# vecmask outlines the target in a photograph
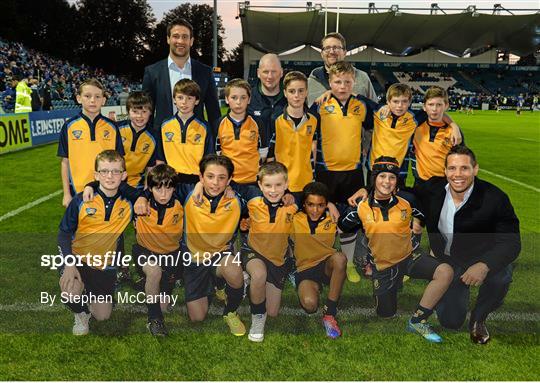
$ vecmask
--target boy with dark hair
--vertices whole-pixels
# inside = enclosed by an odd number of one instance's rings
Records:
[[[177,114],[162,123],[158,140],[157,163],[167,163],[177,171],[179,178],[179,182],[188,183],[196,183],[198,179],[198,164],[206,154],[213,152],[213,139],[212,132],[207,123],[197,118],[193,112],[200,99],[200,86],[192,80],[182,79],[175,84],[173,91],[173,100],[178,110]]]
[[[180,261],[180,242],[182,237],[184,209],[175,191],[176,183],[176,172],[170,165],[160,164],[148,171],[146,182],[148,188],[146,195],[149,199],[150,214],[138,216],[135,221],[136,237],[137,242],[133,246],[133,256],[137,259],[136,264],[140,274],[145,274],[145,292],[147,297],[148,319],[147,327],[153,336],[165,336],[167,333],[162,312],[168,308],[168,300],[159,293],[170,295],[181,270]],[[143,261],[148,259],[151,254],[158,256],[158,265]],[[148,297],[153,297],[150,303]],[[155,298],[160,297],[161,301]]]
[[[127,181],[130,186],[139,188],[143,188],[144,184],[144,175],[147,170],[155,165],[155,160],[156,142],[150,131],[148,123],[151,115],[152,107],[152,101],[150,97],[146,92],[138,91],[131,91],[127,98],[126,107],[128,112],[129,118],[126,122],[122,122],[119,126],[119,131],[121,136],[125,154],[125,158],[128,176]]]
[[[80,114],[66,121],[61,130],[57,154],[61,159],[61,171],[63,190],[63,206],[67,207],[75,194],[83,191],[85,185],[93,180],[92,165],[97,155],[105,150],[115,150],[122,155],[124,154],[121,137],[115,123],[101,114],[101,109],[106,100],[104,87],[97,79],[88,79],[81,84],[78,89],[77,102],[81,104],[82,110]]]
[[[95,198],[88,202],[83,202],[81,193],[77,194],[69,203],[59,228],[58,241],[60,252],[64,257],[73,256],[80,258],[81,266],[67,264],[61,269],[60,286],[62,293],[70,297],[66,305],[74,313],[75,321],[73,328],[73,335],[86,335],[89,331],[89,321],[91,316],[100,321],[108,319],[112,311],[112,296],[116,279],[116,268],[111,266],[112,256],[117,250],[120,237],[132,218],[133,211],[131,202],[121,197],[117,190],[120,184],[127,176],[124,159],[119,153],[113,150],[106,150],[96,155],[94,177],[99,183]]]
[[[303,210],[297,213],[293,219],[293,232],[292,237],[294,245],[294,256],[297,268],[296,279],[296,284],[301,306],[309,314],[316,312],[319,304],[319,294],[323,284],[329,285],[329,289],[322,320],[328,337],[334,339],[342,335],[336,320],[337,306],[346,276],[347,259],[344,254],[335,250],[333,246],[336,240],[337,228],[327,209],[329,198],[329,191],[325,184],[318,182],[314,182],[305,186],[303,192]]]

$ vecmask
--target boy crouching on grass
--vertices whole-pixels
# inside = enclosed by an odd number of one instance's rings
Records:
[[[127,176],[124,159],[119,153],[113,150],[105,150],[96,156],[94,178],[100,183],[95,198],[88,202],[83,202],[82,193],[77,194],[69,203],[59,227],[58,242],[61,253],[65,260],[68,255],[80,256],[80,265],[66,265],[61,269],[60,286],[63,296],[69,297],[66,304],[74,314],[75,319],[73,335],[86,335],[89,331],[89,321],[91,316],[100,321],[108,319],[112,311],[114,286],[116,279],[116,268],[112,263],[112,259],[107,257],[118,249],[119,239],[132,218],[133,211],[131,202],[121,197],[117,190],[120,184]]]
[[[337,233],[337,227],[327,209],[329,194],[328,186],[319,182],[313,182],[306,185],[303,190],[303,211],[297,213],[293,219],[293,232],[292,237],[294,244],[294,254],[297,269],[296,276],[296,285],[301,306],[309,314],[317,312],[319,304],[319,294],[323,284],[328,285],[329,289],[323,312],[322,320],[327,336],[334,339],[342,334],[336,320],[338,299],[339,300],[346,275],[347,259],[343,253],[337,251],[333,246],[335,242]]]
[[[182,237],[184,209],[175,191],[176,181],[176,171],[171,166],[164,164],[156,165],[148,174],[146,181],[148,189],[146,195],[149,200],[149,215],[139,216],[135,219],[136,238],[137,242],[133,246],[133,253],[139,273],[145,275],[145,285],[144,289],[147,297],[161,297],[165,295],[170,296],[174,286],[175,280],[179,278],[181,268],[180,249],[180,242]],[[168,308],[169,299],[147,299],[148,317],[147,327],[153,336],[166,336],[168,333],[164,323],[163,311]]]

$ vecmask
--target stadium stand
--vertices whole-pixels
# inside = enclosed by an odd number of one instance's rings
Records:
[[[38,79],[37,89],[42,91],[50,79],[50,89],[52,109],[75,109],[79,107],[75,99],[77,86],[85,78],[94,77],[100,80],[107,89],[108,97],[106,105],[119,105],[119,95],[125,86],[131,89],[139,89],[142,85],[130,83],[127,79],[113,75],[104,73],[101,69],[90,68],[85,65],[73,65],[67,61],[54,58],[40,52],[28,48],[17,42],[13,42],[0,39],[0,105],[5,113],[12,113],[14,109],[15,93],[12,87],[12,76],[17,75]]]

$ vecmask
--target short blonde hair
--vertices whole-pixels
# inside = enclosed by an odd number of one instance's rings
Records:
[[[400,83],[395,83],[390,86],[387,91],[386,96],[387,101],[390,101],[392,98],[402,96],[406,96],[410,101],[412,98],[412,91],[410,87],[406,84]]]
[[[287,181],[288,177],[288,172],[286,166],[281,163],[276,161],[272,161],[262,165],[259,170],[257,176],[258,181],[262,183],[263,177],[276,174],[282,174]]]
[[[101,152],[96,156],[95,163],[95,171],[96,171],[100,170],[98,168],[99,162],[105,161],[108,162],[121,162],[123,170],[125,171],[126,169],[124,157],[121,154],[114,150],[106,150]]]
[[[356,76],[356,72],[354,66],[349,62],[343,61],[339,61],[330,66],[328,70],[329,78],[331,78],[335,75],[344,74],[350,74],[354,77]]]

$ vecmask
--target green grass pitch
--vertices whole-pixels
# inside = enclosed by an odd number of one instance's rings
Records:
[[[162,341],[155,340],[145,331],[146,315],[143,306],[118,305],[109,321],[102,323],[91,322],[91,335],[79,339],[71,335],[72,315],[58,303],[49,308],[39,303],[41,291],[59,293],[57,272],[40,267],[41,254],[56,254],[56,231],[63,212],[60,194],[0,223],[0,380],[540,380],[539,353],[540,285],[539,235],[540,193],[540,113],[478,112],[471,116],[455,113],[451,114],[463,129],[466,142],[477,154],[481,170],[480,177],[496,184],[509,194],[521,223],[523,250],[516,264],[513,283],[504,305],[488,323],[493,339],[487,346],[480,346],[470,343],[467,330],[453,331],[441,329],[434,317],[431,321],[445,341],[441,344],[429,344],[420,337],[405,332],[406,319],[419,299],[424,282],[408,281],[399,297],[399,316],[391,320],[379,320],[374,316],[370,282],[365,280],[356,285],[346,282],[339,319],[344,336],[333,341],[325,337],[319,313],[311,316],[301,314],[293,288],[288,284],[284,292],[283,313],[277,318],[268,320],[265,341],[261,344],[250,343],[246,336],[237,339],[231,335],[219,314],[220,306],[216,303],[205,323],[193,325],[187,319],[180,290],[180,307],[165,316],[171,335]],[[59,160],[56,156],[56,144],[0,156],[0,216],[61,189]],[[242,306],[242,319],[249,325],[246,299]],[[133,239],[131,232],[126,239],[128,250]]]

